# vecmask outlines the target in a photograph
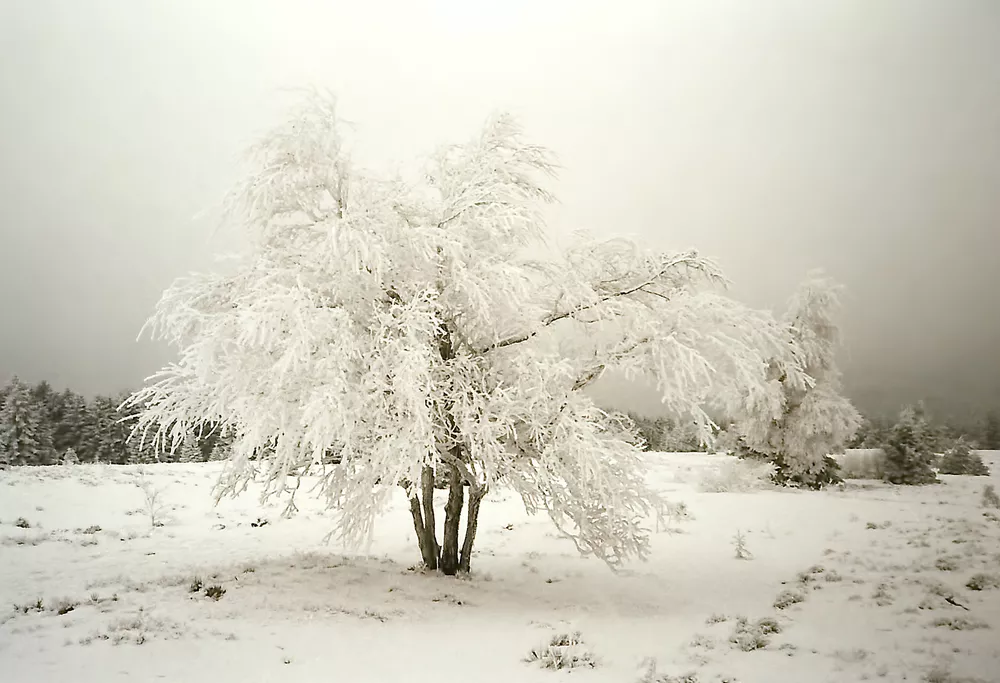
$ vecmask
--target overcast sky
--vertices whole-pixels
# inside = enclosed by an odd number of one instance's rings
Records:
[[[279,89],[314,84],[337,92],[345,117],[358,123],[363,157],[378,165],[428,151],[440,142],[465,140],[497,108],[518,114],[533,139],[554,149],[565,166],[558,183],[558,227],[630,233],[657,247],[696,248],[718,260],[735,284],[734,295],[756,306],[780,308],[808,270],[820,266],[847,286],[845,373],[851,393],[861,405],[894,406],[917,397],[1000,407],[1000,4],[995,0],[625,1],[351,2],[0,0],[0,374],[93,393],[134,387],[171,356],[167,349],[134,338],[162,291],[179,274],[211,266],[209,254],[226,249],[225,237],[211,238],[216,202],[235,178],[238,152],[289,102]]]

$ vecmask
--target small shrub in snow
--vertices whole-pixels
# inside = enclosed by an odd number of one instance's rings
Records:
[[[582,634],[578,631],[572,633],[553,636],[545,646],[531,650],[525,660],[529,663],[536,662],[544,668],[557,670],[562,669],[570,669],[583,667],[590,668],[596,667],[596,661],[593,655],[586,647],[582,639]]]
[[[1000,509],[1000,495],[998,495],[993,485],[988,484],[983,488],[982,499],[982,503],[983,507],[990,507]]]
[[[771,463],[763,460],[726,457],[719,465],[717,469],[707,468],[701,475],[699,481],[699,487],[701,491],[714,493],[737,492],[747,492],[772,487],[771,480],[775,471],[775,466]]]
[[[1000,589],[1000,574],[994,573],[977,573],[970,578],[965,584],[968,589],[976,591],[995,589]]]
[[[716,644],[714,639],[712,637],[702,634],[695,634],[692,638],[689,644],[692,647],[710,650],[714,649]]]
[[[937,618],[931,623],[935,627],[939,627],[948,628],[952,630],[970,630],[987,629],[991,627],[986,622],[970,617],[953,616]]]
[[[937,558],[934,565],[937,570],[942,571],[954,571],[960,568],[957,559],[953,557],[946,556]]]
[[[22,604],[14,604],[14,610],[19,613],[26,614],[30,611],[40,612],[44,611],[44,604],[42,599],[38,598],[34,602]]]
[[[78,606],[78,602],[67,599],[58,600],[52,609],[60,616],[64,615],[74,610]]]
[[[90,535],[98,533],[102,531],[102,527],[98,525],[92,525],[82,530],[81,533]]]
[[[166,511],[162,498],[162,490],[154,486],[145,476],[144,471],[140,469],[137,474],[135,484],[142,492],[144,497],[145,506],[143,511],[148,515],[152,527],[162,527],[164,522],[162,518]]]
[[[220,600],[224,595],[227,591],[220,585],[214,585],[206,588],[205,591],[205,595],[210,598],[216,601]]]
[[[735,550],[735,555],[736,559],[745,560],[749,560],[753,559],[753,555],[746,546],[745,536],[739,529],[733,539]]]
[[[752,624],[744,617],[739,617],[730,636],[730,643],[744,652],[748,652],[765,648],[770,642],[769,635],[782,632],[780,626],[775,619],[768,617],[760,619]]]
[[[724,622],[728,621],[729,617],[723,614],[717,614],[717,613],[709,616],[706,620],[706,624],[710,625]]]
[[[872,598],[878,606],[886,606],[891,604],[894,602],[894,598],[890,592],[891,588],[887,583],[879,583],[876,587],[873,593]]]
[[[24,529],[28,529],[32,527],[31,526],[27,519],[23,517],[19,517],[14,523],[16,527]]]
[[[698,673],[692,672],[683,675],[675,676],[658,673],[656,659],[649,657],[644,659],[640,666],[640,676],[635,683],[699,683]]]
[[[956,475],[989,476],[989,470],[983,462],[981,456],[972,450],[970,445],[960,438],[957,443],[944,453],[939,464],[939,472],[943,474]]]
[[[773,605],[776,609],[782,610],[804,601],[805,597],[801,592],[790,590],[784,590],[776,598]]]
[[[959,677],[954,675],[946,665],[940,664],[934,666],[922,676],[923,683],[986,683],[983,679],[966,677]]]
[[[201,592],[205,588],[204,583],[200,577],[195,577],[191,582],[188,589],[190,593],[197,593]]]
[[[814,565],[807,570],[799,573],[797,576],[797,581],[802,584],[806,585],[816,581],[818,576],[826,573],[825,567],[818,565]]]

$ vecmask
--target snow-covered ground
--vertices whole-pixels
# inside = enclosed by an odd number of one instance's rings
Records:
[[[419,572],[411,522],[402,496],[379,524],[373,545],[360,555],[323,543],[331,520],[305,495],[296,518],[280,519],[280,502],[261,508],[252,492],[213,508],[210,492],[220,464],[150,466],[143,475],[166,507],[162,527],[152,528],[134,467],[84,466],[16,469],[0,473],[0,678],[4,683],[69,680],[76,683],[117,681],[239,682],[384,681],[550,681],[566,675],[523,660],[555,636],[580,631],[582,642],[574,651],[593,657],[596,667],[572,669],[574,680],[631,683],[640,679],[640,660],[655,657],[658,675],[697,674],[697,681],[798,682],[1000,679],[1000,586],[977,591],[965,586],[976,573],[1000,577],[1000,511],[981,507],[983,484],[1000,485],[1000,452],[985,453],[992,477],[943,477],[943,485],[907,489],[864,481],[821,493],[776,489],[746,493],[700,493],[697,484],[702,469],[716,467],[724,456],[650,453],[652,479],[675,502],[684,502],[690,515],[654,536],[654,555],[616,575],[595,559],[582,559],[543,516],[528,517],[512,495],[497,491],[483,508],[472,579],[452,579]],[[745,651],[729,641],[741,615],[751,622],[773,616],[780,628],[761,649]],[[734,537],[740,532],[752,559],[736,560]],[[206,596],[204,588],[218,585],[226,591],[218,601]]]

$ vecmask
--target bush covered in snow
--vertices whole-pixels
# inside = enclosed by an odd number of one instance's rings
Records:
[[[973,450],[962,438],[945,452],[939,462],[938,469],[941,474],[956,475],[989,476],[989,470],[982,460],[981,456]]]

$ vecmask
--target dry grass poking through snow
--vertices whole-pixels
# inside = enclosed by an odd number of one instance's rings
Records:
[[[322,544],[330,520],[308,500],[297,518],[280,520],[281,502],[260,509],[253,495],[212,508],[209,494],[219,464],[148,467],[136,487],[137,468],[80,466],[8,470],[0,475],[0,605],[0,669],[4,683],[44,680],[178,680],[192,683],[259,680],[460,681],[551,681],[572,670],[575,679],[621,683],[860,681],[987,682],[1000,663],[1000,514],[983,504],[983,486],[998,478],[943,477],[943,485],[905,489],[874,482],[849,481],[843,488],[817,493],[771,488],[760,473],[727,457],[698,454],[650,454],[651,477],[672,503],[655,539],[652,558],[615,575],[594,559],[581,559],[543,517],[528,517],[510,493],[495,491],[483,511],[474,576],[455,580],[418,571],[405,501],[397,498],[367,552],[351,554]],[[156,491],[155,518],[161,525],[151,524],[149,491]],[[1000,474],[996,452],[984,458]]]

